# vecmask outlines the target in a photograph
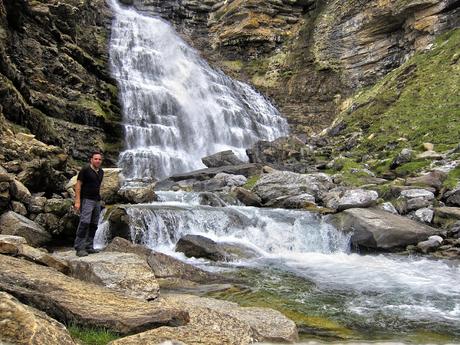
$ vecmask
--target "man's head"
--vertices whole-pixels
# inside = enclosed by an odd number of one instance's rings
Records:
[[[102,158],[102,153],[98,152],[94,152],[91,154],[90,161],[91,164],[94,168],[99,169],[102,163],[103,157]]]

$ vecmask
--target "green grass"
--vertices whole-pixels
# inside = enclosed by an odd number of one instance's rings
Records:
[[[89,328],[78,326],[73,324],[68,326],[68,330],[72,337],[77,340],[83,345],[105,345],[112,341],[121,338],[116,334],[105,329],[97,328]]]
[[[364,141],[352,151],[374,154],[378,153],[387,157],[393,156],[405,147],[419,148],[425,142],[435,143],[435,149],[439,152],[455,147],[460,136],[460,93],[458,87],[460,83],[460,53],[457,49],[460,45],[460,28],[439,36],[432,50],[417,53],[401,66],[390,73],[374,86],[358,93],[353,100],[353,106],[344,111],[339,117],[349,125],[346,131],[352,132],[362,128]],[[417,162],[415,169],[422,164]],[[371,138],[367,138],[371,134],[375,135]]]
[[[457,167],[453,169],[449,172],[447,177],[443,184],[443,186],[449,189],[451,189],[455,188],[460,181],[460,166],[457,166]]]
[[[343,179],[343,183],[349,186],[359,186],[367,183],[365,180],[371,176],[365,171],[361,171],[366,168],[360,163],[355,162],[353,159],[347,158],[339,158],[335,160],[335,168],[330,169],[325,172],[331,174],[340,173]]]
[[[260,178],[260,175],[254,175],[249,178],[243,187],[244,188],[249,190],[252,189],[257,182]]]

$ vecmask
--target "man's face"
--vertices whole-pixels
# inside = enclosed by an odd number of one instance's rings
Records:
[[[93,166],[93,167],[98,168],[101,166],[102,162],[102,156],[99,154],[94,154],[90,161]]]

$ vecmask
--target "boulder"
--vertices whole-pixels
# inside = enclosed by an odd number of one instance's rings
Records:
[[[125,345],[150,344],[160,340],[178,340],[188,344],[202,344],[205,338],[207,344],[211,345],[230,344],[241,345],[256,342],[283,342],[291,343],[298,340],[297,329],[294,322],[288,319],[279,312],[268,308],[244,308],[235,303],[208,298],[197,297],[190,295],[178,295],[172,294],[165,297],[165,302],[170,305],[177,305],[184,306],[190,314],[190,324],[177,328],[163,327],[133,336],[113,341],[110,345]]]
[[[59,217],[52,213],[40,213],[34,218],[34,222],[35,222],[41,226],[49,233],[53,235],[58,235],[61,231],[61,223]]]
[[[410,244],[415,244],[426,239],[430,236],[437,234],[438,230],[410,219],[381,210],[373,208],[364,209],[352,208],[332,216],[331,220],[340,230],[352,233],[351,242],[356,247],[361,247],[369,249],[374,249],[389,250],[398,248],[402,248]]]
[[[433,201],[435,198],[434,194],[430,191],[423,189],[409,189],[401,191],[400,196],[398,199],[400,203],[399,205],[400,209],[400,213],[404,213],[410,211],[415,210],[426,207],[432,205]]]
[[[66,261],[69,266],[69,274],[73,277],[89,282],[111,288],[132,297],[150,301],[159,298],[159,287],[154,274],[148,265],[145,259],[135,254],[116,252],[105,252],[94,254],[84,257],[77,257],[74,251],[56,253],[57,257]]]
[[[120,206],[120,207],[115,206],[108,210],[106,216],[108,221],[110,225],[110,235],[108,239],[109,241],[113,238],[117,237],[121,237],[131,241],[131,237],[129,221],[129,216],[124,208]]]
[[[216,242],[210,239],[203,236],[197,235],[185,235],[177,242],[175,250],[184,253],[187,257],[204,258],[214,261],[225,261],[227,257],[226,253],[222,251]]]
[[[443,195],[443,199],[445,200],[447,206],[451,206],[456,207],[460,206],[460,185],[459,185],[454,188],[454,189],[447,192]]]
[[[238,165],[244,164],[246,162],[244,162],[238,158],[232,150],[226,150],[228,151],[224,151],[216,153],[215,154],[204,157],[201,159],[204,165],[209,168],[213,168],[225,166]]]
[[[262,200],[265,203],[270,201],[279,197],[293,196],[307,193],[314,196],[316,200],[324,193],[331,189],[334,185],[330,176],[322,173],[310,174],[302,174],[286,171],[275,171],[270,173],[262,175],[252,189]]]
[[[316,205],[315,201],[315,197],[308,193],[303,193],[303,194],[291,196],[282,196],[272,200],[264,204],[264,206],[269,207],[274,207],[290,209],[301,209],[315,207]]]
[[[438,207],[434,209],[434,217],[433,222],[434,224],[443,228],[449,228],[453,225],[458,221],[460,220],[460,207]]]
[[[15,179],[13,179],[10,183],[10,193],[12,198],[26,204],[30,201],[31,197],[31,193],[30,192],[24,184],[19,181]]]
[[[447,175],[441,171],[433,171],[426,174],[419,176],[406,179],[406,185],[412,186],[425,187],[435,188],[438,192],[442,188],[443,182],[446,178]]]
[[[203,192],[198,195],[200,205],[206,205],[216,207],[225,207],[226,205],[225,201],[220,198],[219,196],[214,193],[210,192]]]
[[[24,237],[30,245],[35,246],[40,246],[50,241],[52,236],[42,227],[36,223],[29,219],[19,214],[12,211],[10,211],[3,214],[0,218],[0,228],[1,234],[7,235],[11,235],[20,236]]]
[[[121,197],[123,202],[132,203],[149,203],[157,200],[158,198],[155,192],[155,184],[151,184],[141,187],[124,187],[119,190],[118,193]]]
[[[179,308],[175,308],[162,305],[156,302],[148,302],[135,298],[130,297],[115,290],[82,281],[65,275],[53,269],[35,264],[21,259],[0,255],[0,289],[11,294],[23,302],[47,313],[50,316],[64,323],[73,323],[87,327],[102,327],[121,334],[130,334],[165,325],[172,326],[178,326],[186,324],[189,320],[189,314]]]
[[[100,191],[101,197],[104,202],[108,204],[112,204],[118,202],[120,198],[118,194],[119,189],[120,189],[123,178],[120,168],[104,168],[104,176],[101,187]]]
[[[13,201],[11,202],[12,210],[15,212],[23,216],[26,216],[27,214],[27,209],[24,204],[18,201]]]
[[[4,292],[0,292],[0,329],[0,344],[31,345],[77,345],[74,341],[64,325],[51,318],[41,311],[23,304],[11,295]]]
[[[28,205],[28,209],[30,213],[39,213],[44,212],[45,205],[47,201],[46,197],[40,195],[35,194],[33,194]]]
[[[378,193],[372,190],[356,189],[349,189],[337,188],[330,191],[324,196],[323,200],[325,201],[326,207],[340,211],[345,210],[351,208],[365,208],[370,207],[375,205],[378,198]]]
[[[437,160],[441,160],[445,158],[446,158],[446,156],[445,154],[441,154],[437,152],[433,151],[426,151],[422,153],[421,153],[416,156],[417,159],[422,159]]]
[[[112,241],[104,250],[108,252],[114,252],[133,253],[138,255],[145,259],[154,273],[156,278],[161,279],[165,279],[176,278],[201,283],[206,283],[218,281],[222,281],[224,279],[220,276],[203,270],[199,268],[181,261],[165,254],[153,251],[141,245],[134,244],[127,240],[116,236]]]
[[[393,161],[390,166],[391,169],[394,169],[403,164],[410,162],[414,156],[414,151],[410,149],[406,148],[405,148],[397,155]]]
[[[188,257],[203,258],[215,261],[225,261],[234,260],[242,258],[253,258],[258,256],[258,253],[254,250],[241,244],[229,243],[218,243],[206,237],[199,235],[185,235],[177,242],[175,250],[183,253]]]
[[[256,194],[244,188],[240,187],[236,187],[232,189],[232,191],[238,200],[245,205],[248,206],[260,207],[262,202],[261,198]]]
[[[430,236],[427,240],[419,242],[416,247],[417,249],[418,250],[425,254],[434,251],[439,247],[440,247],[443,241],[443,238],[439,236],[435,235],[436,236]]]
[[[385,202],[377,206],[377,208],[393,214],[398,214],[398,212],[396,208],[395,208],[391,202]]]
[[[1,165],[0,167],[0,183],[1,183],[5,182],[9,184],[9,183],[13,181],[13,176],[8,173],[6,169],[4,169]]]
[[[73,203],[74,203],[72,199],[66,199],[50,198],[52,199],[47,199],[44,208],[44,212],[48,213],[52,213],[55,215],[60,217],[63,216],[72,209]]]
[[[0,254],[12,255],[16,255],[18,252],[18,246],[22,244],[27,244],[27,243],[26,239],[20,236],[6,235],[0,235]]]
[[[415,219],[421,222],[426,223],[431,223],[433,219],[434,215],[434,211],[432,209],[426,208],[422,208],[415,211],[414,215]]]
[[[227,187],[237,187],[242,186],[247,182],[247,178],[245,176],[241,175],[235,175],[224,173],[219,173],[213,178],[219,181],[223,181],[221,183]]]

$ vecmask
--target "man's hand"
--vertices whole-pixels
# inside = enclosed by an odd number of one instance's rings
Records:
[[[81,207],[80,203],[79,199],[78,201],[76,200],[74,204],[74,209],[76,213],[79,213],[80,211],[80,205]]]

